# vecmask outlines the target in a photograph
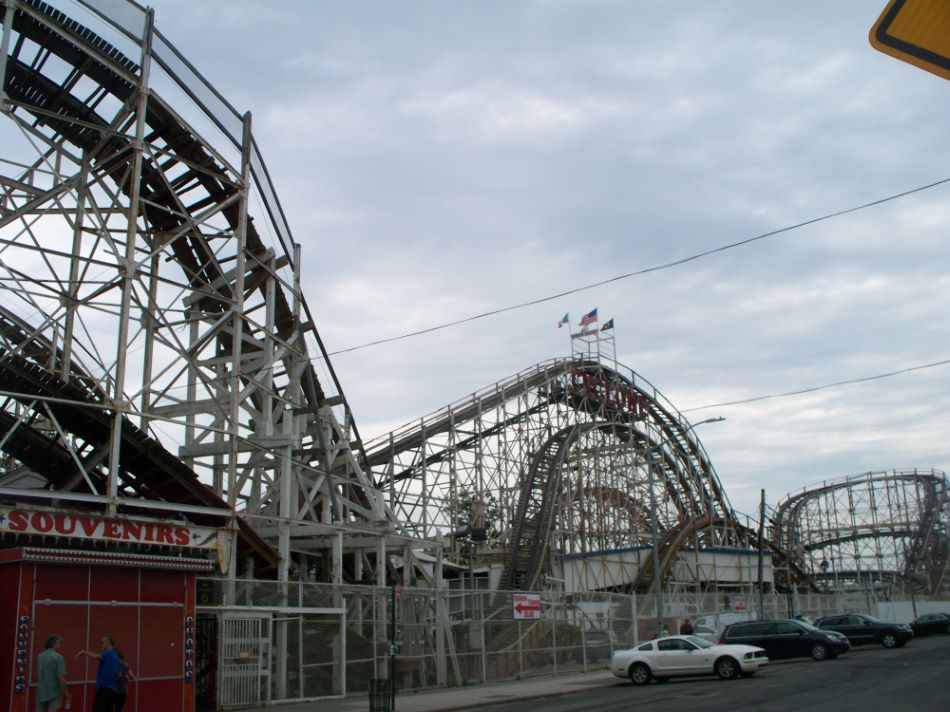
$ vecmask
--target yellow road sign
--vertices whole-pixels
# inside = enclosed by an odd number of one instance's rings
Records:
[[[891,0],[870,32],[870,43],[877,50],[947,79],[950,79],[950,0]]]

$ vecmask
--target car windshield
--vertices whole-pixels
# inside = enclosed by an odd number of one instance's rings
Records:
[[[697,636],[687,636],[687,640],[694,644],[700,648],[706,648],[713,647],[713,644],[706,640]]]
[[[796,620],[795,623],[800,626],[810,631],[814,631],[825,632],[820,630],[819,628],[804,621]]]
[[[861,617],[868,621],[876,623],[880,622],[879,620],[872,616],[862,614]]]

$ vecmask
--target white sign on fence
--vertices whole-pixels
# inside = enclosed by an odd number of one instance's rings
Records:
[[[512,608],[514,620],[533,620],[542,618],[541,602],[539,593],[512,593]]]

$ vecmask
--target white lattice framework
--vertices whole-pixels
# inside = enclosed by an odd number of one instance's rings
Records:
[[[248,532],[260,565],[278,565],[283,578],[313,550],[332,550],[333,564],[325,577],[342,577],[343,534],[368,537],[354,553],[357,576],[389,547],[407,545],[385,503],[357,463],[358,435],[303,294],[298,250],[253,135],[250,114],[239,114],[155,28],[152,12],[126,0],[86,0],[63,4],[70,17],[46,2],[7,0],[2,7],[3,124],[0,141],[0,442],[8,458],[0,496],[34,499],[53,488],[57,502],[117,511],[150,508],[174,515],[224,519],[237,515],[277,550],[277,558]],[[196,476],[213,495],[194,485]]]
[[[652,546],[652,507],[656,506],[660,548],[748,546],[735,525],[734,513],[709,458],[688,421],[649,383],[625,366],[597,359],[574,358],[546,361],[366,444],[366,455],[379,487],[386,491],[396,515],[425,539],[449,536],[460,523],[482,526],[498,534],[482,552],[482,558],[505,561],[513,568],[511,585],[531,586],[550,565],[549,556],[597,553]],[[528,562],[512,562],[530,550],[537,560],[530,580],[521,577]],[[615,587],[630,587],[634,582],[617,580]],[[652,581],[641,578],[639,587],[648,588]]]
[[[875,583],[931,592],[940,591],[945,586],[950,546],[948,527],[950,523],[950,494],[945,474],[936,470],[904,469],[866,473],[823,484],[786,497],[776,508],[772,528],[773,539],[785,551],[795,552],[807,571],[828,587],[839,589]]]

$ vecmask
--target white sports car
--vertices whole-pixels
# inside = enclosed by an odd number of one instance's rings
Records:
[[[615,676],[623,678],[629,677],[634,684],[643,685],[654,679],[658,682],[667,682],[672,676],[716,675],[722,679],[731,679],[738,676],[749,677],[768,665],[769,660],[764,649],[754,646],[737,644],[717,645],[695,635],[665,637],[647,642],[631,649],[615,651],[610,668]]]

